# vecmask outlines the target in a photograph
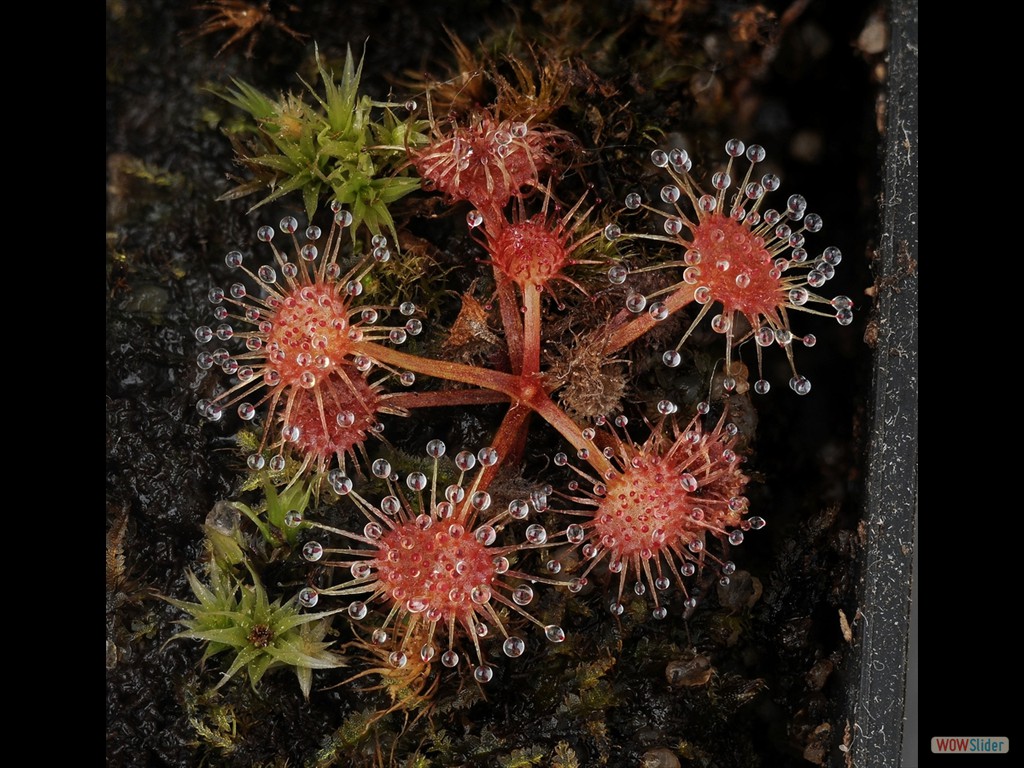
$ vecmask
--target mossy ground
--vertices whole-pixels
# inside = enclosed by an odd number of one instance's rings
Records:
[[[789,3],[726,2],[518,3],[494,11],[484,2],[296,3],[301,10],[280,17],[309,38],[306,45],[265,26],[246,59],[247,39],[215,56],[229,31],[182,43],[208,14],[168,0],[107,3],[107,679],[107,766],[533,765],[636,766],[650,750],[665,748],[688,766],[761,766],[841,765],[847,644],[842,621],[854,622],[869,350],[863,339],[875,228],[879,157],[875,110],[877,59],[855,46],[875,4],[810,2],[783,30],[778,25]],[[454,675],[443,675],[432,713],[409,726],[399,711],[365,729],[364,723],[391,702],[360,684],[322,689],[347,677],[348,669],[315,674],[312,699],[305,703],[292,674],[267,675],[256,694],[242,681],[209,695],[220,668],[216,660],[199,670],[200,645],[181,641],[164,646],[182,614],[154,593],[188,598],[185,572],[202,554],[202,522],[216,501],[235,497],[242,476],[231,423],[207,425],[193,406],[216,382],[195,366],[194,326],[208,321],[207,289],[225,280],[224,252],[253,242],[256,225],[301,212],[301,200],[286,200],[247,216],[254,199],[214,202],[228,188],[233,156],[222,131],[238,114],[204,89],[236,77],[271,93],[301,89],[296,72],[310,80],[313,43],[334,60],[367,44],[362,87],[375,98],[409,93],[391,83],[423,70],[440,77],[453,61],[445,27],[467,44],[523,52],[522,42],[573,52],[580,63],[569,100],[550,120],[581,137],[588,165],[566,181],[565,196],[586,177],[602,196],[618,200],[644,181],[652,135],[677,131],[700,147],[703,163],[717,163],[725,140],[734,135],[765,145],[787,192],[802,192],[826,222],[815,246],[839,245],[846,256],[833,290],[853,296],[861,312],[851,328],[820,322],[817,347],[799,356],[800,370],[814,382],[812,395],[799,399],[783,385],[755,402],[757,427],[747,466],[756,476],[750,506],[770,524],[737,550],[738,567],[760,581],[764,591],[749,609],[742,595],[717,594],[713,586],[688,622],[676,611],[657,623],[640,600],[613,619],[600,584],[578,596],[546,591],[538,609],[559,617],[570,638],[559,647],[532,642],[523,658],[500,665],[484,692]],[[482,445],[504,411],[488,406],[427,414],[392,430],[397,446],[415,454],[442,429],[449,444]],[[637,403],[669,394],[683,402],[699,375],[668,371],[642,342],[631,351],[630,395]],[[464,233],[463,214],[445,219],[408,215],[413,235],[463,265],[478,255]],[[459,305],[426,280],[413,283],[417,302],[435,301],[438,316],[453,321]],[[709,658],[715,673],[702,685],[678,684],[696,654]],[[529,444],[530,469],[557,448],[544,433]],[[470,286],[472,270],[452,268],[445,289],[461,294]],[[339,621],[340,642],[349,640],[347,625]]]

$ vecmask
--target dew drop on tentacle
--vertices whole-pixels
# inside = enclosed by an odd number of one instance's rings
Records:
[[[690,170],[691,164],[688,153],[684,150],[679,148],[673,148],[668,154],[668,159],[675,170],[683,172]]]
[[[537,545],[544,544],[547,540],[547,532],[543,525],[537,524],[531,524],[526,530],[526,538],[529,543]]]
[[[629,311],[637,314],[643,311],[647,304],[647,299],[642,293],[631,293],[626,300],[626,306]]]
[[[807,395],[811,390],[811,382],[806,378],[802,376],[795,376],[791,378],[789,383],[791,388],[795,392],[800,395]]]
[[[559,643],[563,642],[565,638],[565,634],[561,627],[554,625],[548,625],[544,627],[545,636],[550,642]]]
[[[525,649],[525,643],[523,639],[515,636],[509,636],[504,642],[502,648],[506,656],[513,658],[521,656]]]
[[[517,605],[524,606],[529,604],[534,599],[534,591],[528,584],[522,584],[515,589],[512,593],[513,600]]]
[[[529,514],[529,505],[524,499],[513,499],[508,505],[507,509],[511,517],[518,520],[522,520],[527,518]]]
[[[453,668],[459,664],[459,654],[452,650],[448,650],[441,655],[441,663],[446,667]]]
[[[567,540],[571,543],[578,543],[583,541],[585,537],[585,530],[583,526],[578,524],[570,524],[566,530],[566,534]]]

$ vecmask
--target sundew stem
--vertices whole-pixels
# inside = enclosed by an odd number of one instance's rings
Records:
[[[379,362],[416,373],[473,385],[507,395],[513,403],[513,410],[518,405],[525,405],[539,415],[577,449],[578,455],[600,473],[610,470],[611,465],[591,439],[585,438],[579,425],[552,400],[542,384],[539,375],[530,376],[509,374],[462,364],[428,358],[403,352],[368,341],[354,343],[356,351]]]
[[[365,341],[354,343],[353,349],[375,361],[416,373],[452,381],[457,381],[502,393],[514,400],[519,400],[521,392],[520,377],[512,374],[407,353],[372,342]]]
[[[429,391],[423,392],[397,392],[386,395],[389,406],[409,410],[417,408],[426,408],[471,405],[480,405],[498,403],[507,403],[510,399],[508,395],[499,391],[484,389],[465,389],[461,390]]]
[[[524,334],[522,375],[529,376],[539,373],[540,369],[541,325],[541,290],[532,286],[526,286],[523,291],[524,304],[523,309],[523,322]]]
[[[523,323],[519,309],[519,303],[512,283],[501,275],[499,270],[495,269],[495,277],[499,302],[499,309],[513,372],[517,374],[522,373],[522,365],[525,358],[525,347]]]
[[[647,311],[637,315],[633,315],[631,319],[623,319],[632,314],[627,310],[623,310],[613,320],[613,329],[608,338],[605,349],[607,354],[611,354],[622,349],[650,330],[660,321]],[[694,301],[694,293],[697,286],[683,283],[665,298],[663,302],[667,310],[667,317],[687,306]]]
[[[531,409],[520,407],[511,407],[506,413],[491,443],[502,459],[516,460],[522,456],[530,417],[534,413]],[[481,477],[481,484],[483,488],[487,488],[499,468],[499,464],[484,467]]]

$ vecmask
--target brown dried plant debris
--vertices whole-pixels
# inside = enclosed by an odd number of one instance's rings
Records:
[[[208,3],[203,3],[193,6],[193,10],[210,12],[210,16],[194,30],[184,33],[185,42],[192,43],[201,37],[227,30],[232,30],[231,36],[213,55],[218,56],[228,48],[248,37],[248,42],[244,54],[246,58],[253,58],[254,47],[259,37],[261,28],[270,28],[280,30],[302,44],[309,36],[293,29],[277,16],[271,8],[270,0],[258,4],[245,2],[241,0],[213,0]],[[292,3],[284,6],[284,13],[298,13],[301,9]]]

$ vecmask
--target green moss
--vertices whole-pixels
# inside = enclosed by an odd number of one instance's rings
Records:
[[[421,186],[418,178],[409,174],[405,148],[426,142],[425,121],[401,121],[393,110],[399,105],[375,101],[358,91],[363,59],[356,65],[349,47],[339,82],[323,65],[318,49],[315,54],[318,73],[323,85],[323,96],[311,85],[303,81],[314,103],[307,102],[301,95],[282,94],[276,100],[241,80],[233,79],[233,87],[213,92],[252,118],[228,130],[239,163],[253,175],[221,196],[222,201],[269,191],[251,210],[293,193],[301,194],[307,218],[311,220],[323,195],[328,195],[351,212],[353,231],[364,225],[374,235],[386,230],[397,240],[395,225],[388,206]]]
[[[163,599],[189,614],[189,618],[177,621],[187,629],[173,636],[168,642],[178,639],[193,639],[206,643],[202,661],[231,650],[235,657],[213,690],[219,689],[238,673],[245,672],[254,691],[265,673],[277,667],[292,667],[305,697],[309,697],[313,669],[335,668],[347,664],[345,658],[329,650],[330,642],[323,641],[330,624],[324,619],[344,609],[308,614],[302,614],[296,596],[283,603],[280,597],[271,603],[257,572],[245,561],[251,581],[247,583],[236,577],[215,558],[208,560],[206,584],[192,571],[186,573],[192,591],[198,602],[192,603],[168,597]]]

